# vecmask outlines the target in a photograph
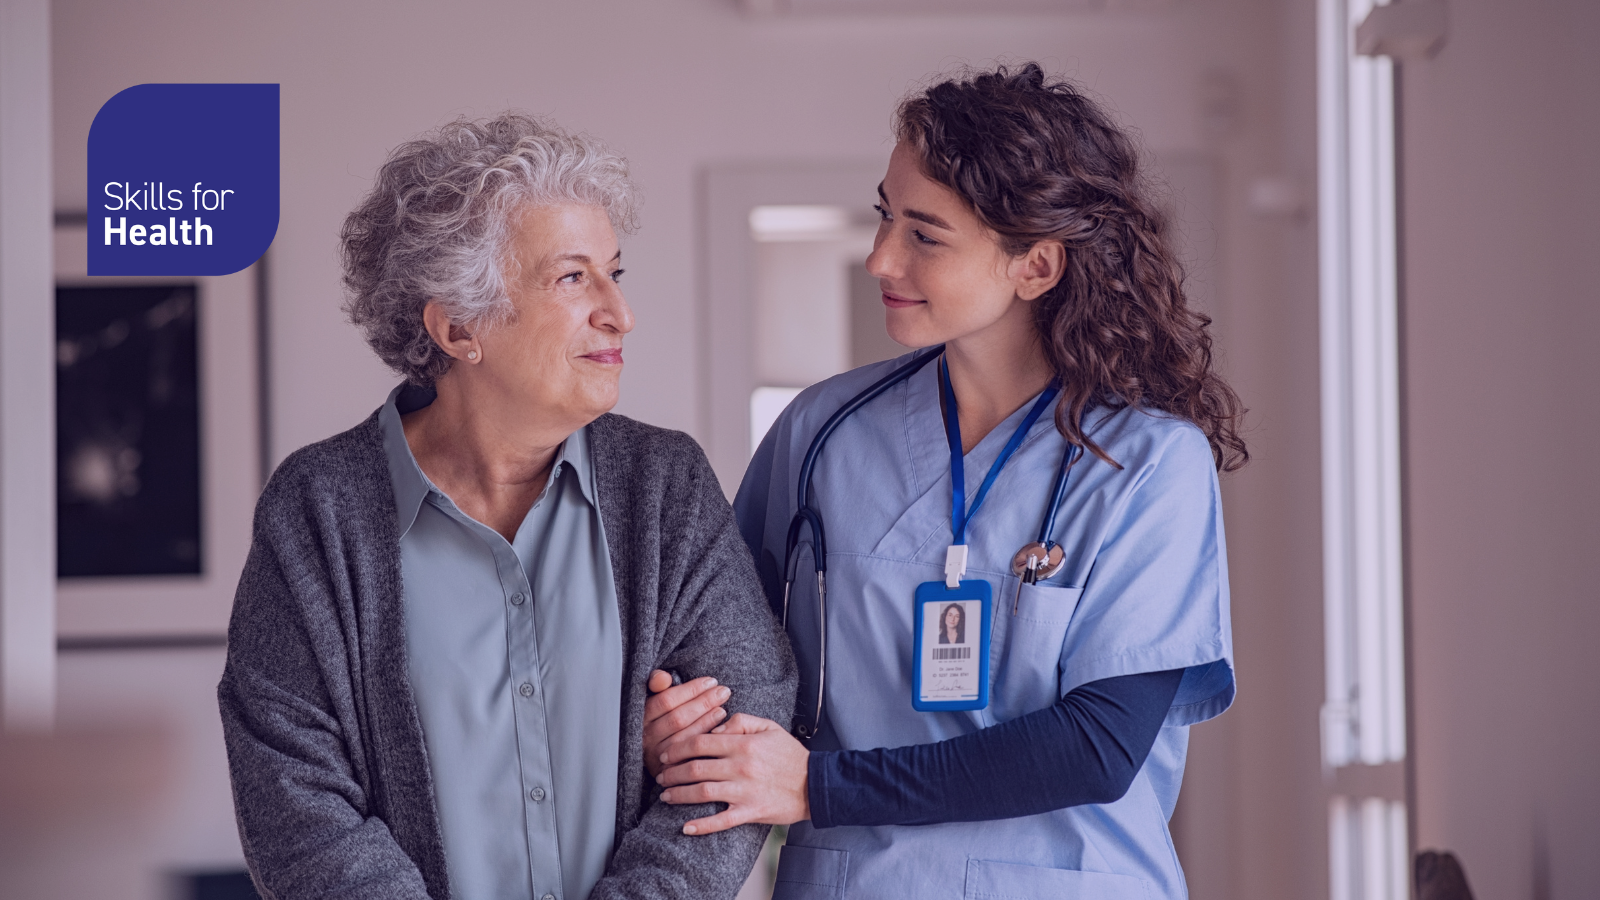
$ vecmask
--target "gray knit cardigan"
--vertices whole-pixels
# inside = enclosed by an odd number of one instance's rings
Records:
[[[276,470],[257,505],[252,546],[237,590],[219,699],[243,850],[258,888],[267,900],[349,898],[446,900],[450,894],[426,747],[408,678],[396,510],[376,413],[356,428],[295,452]],[[595,746],[595,753],[619,753],[615,856],[591,898],[733,898],[752,866],[768,829],[751,824],[710,836],[685,837],[681,824],[720,807],[663,805],[642,761],[642,723],[649,671],[663,667],[690,678],[711,674],[733,691],[727,709],[789,722],[797,680],[788,642],[774,621],[729,506],[700,448],[687,436],[607,414],[590,425],[599,503],[617,588],[624,661],[620,748]]]

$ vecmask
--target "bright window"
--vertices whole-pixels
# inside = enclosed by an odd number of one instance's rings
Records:
[[[1393,63],[1387,58],[1355,55],[1354,31],[1376,4],[1369,0],[1319,0],[1319,202],[1323,463],[1326,695],[1322,714],[1323,762],[1336,784],[1361,785],[1362,778],[1339,779],[1340,770],[1398,766],[1406,754],[1401,513],[1397,248]],[[1360,788],[1344,788],[1329,800],[1331,900],[1405,900],[1408,852],[1405,805],[1398,798],[1363,796]]]
[[[750,451],[753,455],[771,427],[786,407],[804,389],[800,388],[764,386],[755,388],[750,397]]]

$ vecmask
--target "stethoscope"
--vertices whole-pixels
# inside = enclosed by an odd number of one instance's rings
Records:
[[[906,381],[942,354],[945,345],[938,345],[920,353],[904,366],[890,373],[851,398],[829,417],[814,437],[803,459],[798,482],[796,511],[788,529],[784,561],[785,577],[782,607],[782,626],[787,630],[790,596],[797,570],[795,554],[803,527],[809,525],[813,536],[812,548],[818,595],[819,641],[816,695],[813,715],[808,719],[798,714],[793,733],[802,740],[808,740],[817,734],[822,718],[827,660],[827,620],[825,531],[821,512],[816,508],[812,479],[816,462],[829,437],[850,415],[894,387]],[[1018,549],[1011,563],[1012,574],[1019,577],[1017,603],[1023,584],[1035,584],[1056,574],[1064,564],[1064,549],[1050,538],[1065,493],[1075,447],[1068,443],[1058,468],[1049,504],[1042,520],[1037,539]]]

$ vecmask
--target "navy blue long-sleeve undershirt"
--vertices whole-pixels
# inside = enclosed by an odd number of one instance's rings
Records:
[[[961,821],[979,821],[1032,815],[1076,805],[1114,802],[1125,794],[1149,753],[1175,697],[1184,669],[1108,678],[1077,687],[1052,706],[976,732],[940,742],[887,749],[812,752],[808,765],[808,795],[814,827],[930,824]]]

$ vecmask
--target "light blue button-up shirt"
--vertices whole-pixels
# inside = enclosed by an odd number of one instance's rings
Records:
[[[457,900],[584,900],[609,863],[614,835],[622,664],[621,635],[615,586],[597,500],[585,428],[570,435],[556,456],[547,484],[510,543],[492,529],[464,514],[418,467],[404,436],[401,414],[431,403],[432,392],[403,386],[392,392],[380,415],[398,512],[409,673],[428,753],[452,893]]]

